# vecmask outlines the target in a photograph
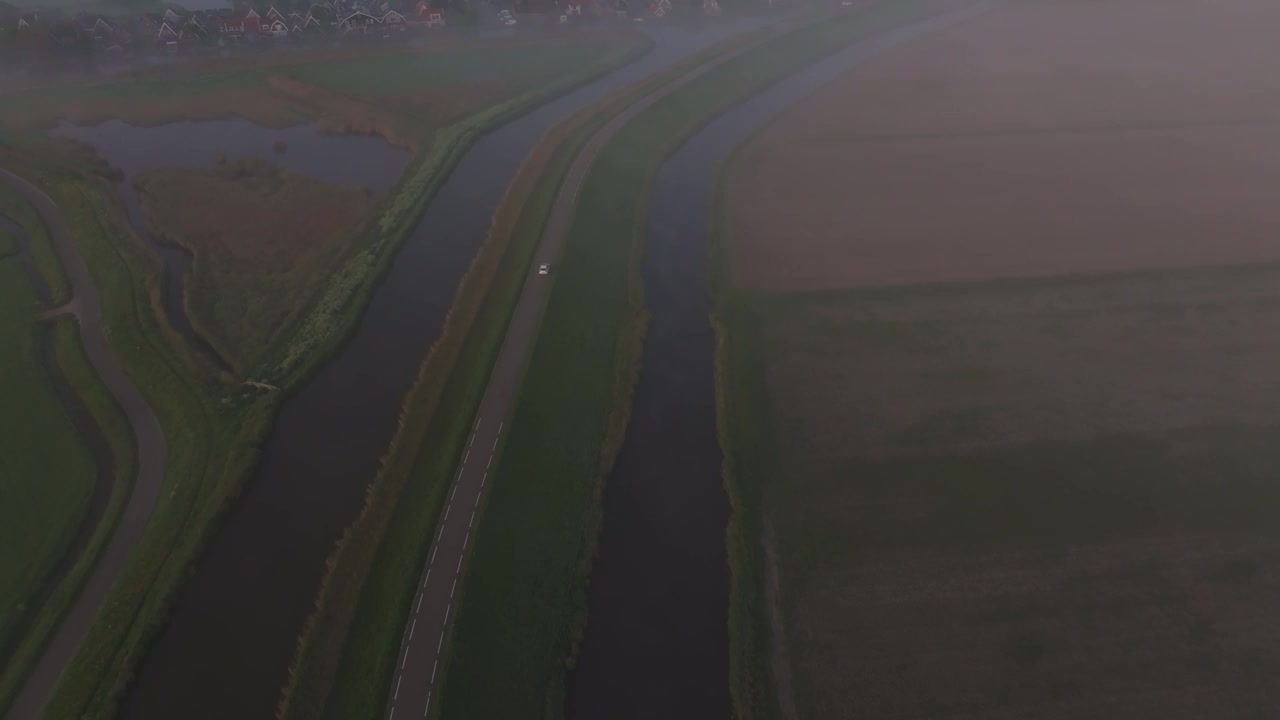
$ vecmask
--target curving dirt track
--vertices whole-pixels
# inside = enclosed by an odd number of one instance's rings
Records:
[[[76,316],[83,345],[90,362],[128,419],[134,435],[138,454],[138,474],[126,507],[109,543],[71,609],[60,625],[9,711],[9,720],[34,720],[53,691],[62,672],[70,662],[91,625],[142,532],[157,498],[163,478],[167,447],[160,423],[141,392],[123,370],[108,344],[102,317],[101,301],[89,269],[79,254],[65,220],[51,198],[26,180],[4,169],[0,169],[0,182],[21,195],[37,210],[46,224],[73,291],[73,300],[60,310]]]

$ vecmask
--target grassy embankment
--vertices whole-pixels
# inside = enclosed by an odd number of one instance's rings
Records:
[[[638,277],[645,191],[662,158],[709,118],[775,80],[877,28],[879,15],[857,14],[808,25],[709,72],[651,108],[627,126],[605,149],[588,179],[543,326],[513,418],[464,587],[464,598],[451,639],[440,713],[462,717],[558,715],[562,712],[564,662],[571,662],[585,615],[584,583],[592,559],[599,518],[599,487],[621,440],[645,322]]]
[[[131,433],[115,403],[84,355],[74,321],[67,317],[45,322],[37,319],[40,309],[16,257],[0,263],[5,295],[0,307],[3,312],[4,360],[0,380],[11,414],[5,415],[3,477],[6,516],[0,523],[3,598],[0,602],[0,648],[5,652],[0,680],[0,708],[7,705],[80,588],[108,540],[126,500],[133,479],[134,453]],[[0,192],[0,213],[18,221],[31,241],[30,253],[56,300],[65,301],[69,291],[43,226],[33,208],[12,193]],[[59,374],[66,387],[75,393],[109,445],[111,468],[97,468],[55,392],[51,372]],[[115,479],[99,522],[74,559],[63,556],[79,531],[100,471]],[[40,587],[44,597],[38,608],[23,607],[24,599]],[[60,566],[60,578],[47,575]]]
[[[293,172],[256,158],[244,158],[207,170],[171,168],[151,171],[132,178],[141,204],[158,236],[186,248],[193,258],[187,290],[187,313],[194,328],[235,368],[248,368],[268,349],[290,317],[304,311],[318,279],[326,277],[344,258],[350,225],[367,213],[372,203],[365,192]],[[235,232],[225,232],[228,218],[236,218]]]
[[[722,472],[731,507],[726,543],[731,570],[729,607],[731,696],[736,717],[746,720],[781,717],[783,700],[778,688],[786,671],[774,665],[781,639],[774,636],[773,581],[766,551],[769,533],[761,509],[763,485],[779,467],[774,445],[768,396],[762,389],[764,367],[758,353],[758,330],[752,314],[735,299],[723,263],[724,208],[723,177],[733,171],[740,156],[739,150],[724,164],[714,204],[711,235],[712,259],[709,284],[716,302],[711,322],[716,336],[715,361],[717,428],[723,459]]]
[[[359,519],[348,529],[329,563],[330,570],[298,652],[280,713],[284,718],[378,716],[386,697],[415,580],[427,553],[437,517],[469,426],[504,336],[507,323],[561,181],[578,151],[596,130],[632,102],[709,57],[756,37],[752,35],[725,43],[654,78],[606,98],[549,131],[527,159],[499,209],[486,242],[461,285],[444,330],[421,369],[417,383],[406,400],[398,433]]]
[[[125,369],[139,383],[167,431],[168,457],[165,485],[151,522],[99,618],[62,680],[45,716],[54,718],[107,715],[126,685],[133,668],[163,620],[164,613],[185,572],[253,466],[279,397],[231,388],[200,374],[188,353],[172,344],[168,331],[156,320],[160,271],[158,259],[131,236],[104,180],[19,154],[6,155],[6,165],[42,186],[62,208],[103,296],[105,318]],[[337,273],[339,281],[330,286],[318,311],[283,351],[282,373],[270,376],[286,389],[296,384],[352,330],[359,311],[391,255],[466,146],[483,131],[647,49],[647,43],[637,38],[632,44],[615,47],[593,64],[472,116],[439,133],[429,149],[420,154],[387,201],[387,212],[370,230],[367,245]]]

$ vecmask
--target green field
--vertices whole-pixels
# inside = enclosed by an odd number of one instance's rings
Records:
[[[291,77],[316,86],[370,100],[398,98],[416,111],[429,111],[447,122],[450,110],[480,97],[511,94],[513,90],[599,62],[600,56],[633,48],[640,39],[626,30],[602,33],[579,37],[567,43],[561,38],[492,43],[484,41],[453,45],[444,50],[411,54],[379,55],[308,64],[291,71]]]
[[[1013,716],[1126,708],[1125,715],[1193,709],[1215,716],[1263,717],[1269,681],[1280,663],[1265,616],[1280,597],[1280,583],[1269,569],[1280,556],[1280,534],[1274,521],[1280,379],[1273,369],[1280,345],[1267,329],[1277,320],[1279,267],[1256,266],[1078,279],[785,295],[737,294],[726,310],[730,444],[745,519],[769,548],[756,559],[782,589],[772,597],[785,645],[775,667],[786,667],[788,695],[802,717],[835,717],[852,701],[881,717],[932,717],[972,707]],[[752,716],[776,717],[776,708],[757,707]],[[770,597],[762,588],[747,603]]]
[[[20,249],[17,237],[8,230],[0,226],[0,260],[12,256],[17,255]]]

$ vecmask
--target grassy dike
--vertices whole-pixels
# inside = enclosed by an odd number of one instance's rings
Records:
[[[736,719],[749,720],[783,717],[779,688],[782,669],[774,665],[779,659],[781,639],[772,634],[781,624],[774,614],[766,545],[768,534],[762,509],[762,493],[765,482],[777,469],[763,367],[757,348],[757,325],[748,301],[734,297],[727,280],[723,250],[726,225],[723,219],[723,179],[717,189],[711,236],[713,252],[711,283],[714,301],[712,325],[716,340],[714,364],[718,439],[722,453],[722,477],[731,508],[726,540],[728,559],[731,568],[729,606],[730,666],[730,692]],[[721,177],[733,171],[737,153],[726,163]]]
[[[539,337],[514,413],[466,574],[443,674],[440,718],[559,717],[563,715],[565,666],[571,666],[585,618],[585,589],[599,528],[601,486],[621,442],[640,354],[645,319],[639,279],[647,189],[662,160],[707,121],[765,87],[863,37],[922,16],[938,3],[925,1],[890,3],[823,17],[729,61],[663,99],[626,126],[603,151],[587,179]],[[766,674],[756,682],[766,687],[772,682]],[[740,661],[734,671],[746,676]]]
[[[302,636],[278,715],[286,719],[379,717],[385,702],[416,578],[425,559],[448,484],[453,475],[471,419],[479,403],[547,217],[564,176],[578,151],[599,128],[631,103],[708,58],[756,38],[754,33],[725,42],[656,76],[605,98],[547,132],[525,161],[497,211],[488,236],[460,287],[441,335],[422,366],[415,387],[406,398],[398,433],[368,494],[364,510],[337,545],[315,611]]]
[[[114,349],[124,368],[140,387],[165,428],[168,450],[165,483],[146,529],[93,626],[61,680],[41,718],[109,717],[148,645],[162,627],[169,606],[190,566],[218,526],[218,519],[253,470],[280,398],[280,393],[265,393],[214,379],[158,319],[162,277],[159,259],[133,236],[109,186],[102,178],[0,146],[0,163],[43,188],[61,208],[102,296],[104,317]],[[407,237],[430,198],[472,142],[484,132],[553,97],[647,51],[650,42],[644,38],[572,76],[491,108],[437,134],[434,146],[417,157],[390,195],[385,214],[370,228],[364,246],[333,279],[314,312],[260,370],[286,391],[298,385],[353,332],[360,312],[401,242]],[[6,707],[19,687],[25,670],[0,681],[0,709]]]
[[[41,359],[47,373],[55,373],[78,398],[108,444],[111,453],[109,473],[116,479],[99,521],[76,558],[60,558],[63,568],[37,609],[29,607],[19,614],[20,632],[10,634],[0,621],[0,647],[4,653],[0,660],[0,709],[8,706],[47,641],[70,606],[108,540],[128,497],[135,461],[131,431],[119,409],[85,356],[73,319],[62,317],[39,323],[32,337],[46,348]],[[44,226],[34,208],[13,193],[0,191],[0,213],[20,223],[31,241],[30,252],[34,264],[48,286],[55,306],[69,298],[69,288]],[[48,486],[65,479],[57,469],[58,463],[42,465],[34,474],[18,473],[24,457],[47,438],[42,434],[38,441],[3,463],[19,477],[39,478]],[[24,427],[44,427],[38,420],[45,410],[31,403],[33,385],[14,391],[12,407],[22,411],[20,421]],[[27,501],[17,502],[14,506],[30,517],[35,505]],[[62,531],[67,541],[80,530],[73,525]],[[37,513],[38,521],[47,525],[52,519],[51,515]],[[64,458],[79,457],[74,450],[60,452]],[[12,431],[4,433],[6,438],[17,439]],[[7,607],[1,621],[8,620]],[[19,393],[28,398],[19,403]]]

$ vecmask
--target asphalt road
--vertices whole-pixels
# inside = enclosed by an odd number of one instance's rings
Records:
[[[111,588],[137,542],[155,504],[163,479],[167,448],[159,421],[139,390],[121,368],[107,341],[108,328],[103,325],[100,297],[87,266],[79,254],[65,220],[52,199],[24,179],[0,168],[0,182],[21,195],[38,211],[47,227],[72,289],[73,299],[59,311],[69,313],[77,319],[82,343],[91,364],[125,414],[132,428],[138,455],[138,475],[118,526],[69,612],[60,624],[6,716],[11,720],[35,720],[95,619]]]
[[[666,95],[747,49],[742,48],[700,66],[640,100],[595,132],[571,165],[553,206],[535,260],[530,269],[487,386],[433,542],[404,633],[387,712],[387,718],[424,718],[430,710],[436,685],[440,656],[452,615],[452,605],[475,520],[476,509],[485,490],[501,434],[519,386],[522,370],[536,337],[540,319],[551,288],[555,267],[569,230],[581,184],[602,148],[624,125]],[[537,276],[538,264],[552,263],[552,276]]]

